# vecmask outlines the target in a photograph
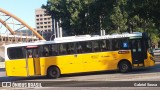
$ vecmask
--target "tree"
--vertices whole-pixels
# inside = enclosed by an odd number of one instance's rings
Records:
[[[114,26],[114,30],[115,28],[114,32],[121,33],[122,32],[126,32],[127,30],[127,24],[126,26],[127,20],[127,12],[126,14],[125,10],[121,10],[120,5],[121,7],[121,3],[117,2],[118,4],[114,7],[111,17],[110,17]]]
[[[41,6],[47,10],[48,14],[52,15],[52,18],[55,18],[57,22],[62,21],[61,25],[68,35],[92,34],[99,34],[100,30],[106,30],[106,33],[111,34],[111,33],[134,32],[138,31],[143,32],[148,32],[152,39],[154,44],[158,43],[160,39],[159,40],[160,34],[160,16],[159,18],[160,12],[160,1],[158,0],[107,0],[48,0],[46,5]]]
[[[160,1],[158,0],[130,0],[128,3],[128,16],[129,16],[128,20],[128,24],[129,28],[133,28],[129,30],[131,31],[135,31],[148,32],[151,37],[154,44],[157,44],[160,40],[160,34],[159,30],[160,25],[159,21],[160,17],[159,18],[160,11],[159,4],[160,6]]]

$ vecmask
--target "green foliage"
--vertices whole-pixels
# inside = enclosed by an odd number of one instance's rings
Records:
[[[66,31],[68,35],[90,34],[99,34],[100,30],[106,30],[106,33],[111,34],[109,33],[134,32],[138,31],[143,32],[148,32],[151,37],[154,44],[157,44],[160,40],[160,16],[159,18],[160,12],[160,0],[48,0],[46,5],[42,5],[42,7],[46,9],[48,14],[52,15],[52,18],[56,19],[57,22],[62,21],[61,25],[64,31],[65,30]]]
[[[110,17],[114,26],[115,26],[115,32],[120,33],[121,32],[125,32],[127,29],[127,24],[126,26],[127,20],[127,14],[123,9],[123,12],[120,8],[120,4],[116,4],[118,5],[114,7],[111,17]]]

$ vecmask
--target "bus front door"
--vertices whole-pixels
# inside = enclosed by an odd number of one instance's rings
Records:
[[[40,60],[39,56],[38,47],[36,48],[27,48],[26,57],[26,63],[27,75],[29,76],[40,75]]]
[[[145,60],[144,56],[143,43],[141,39],[132,39],[130,43],[131,47],[132,58],[132,62],[133,66],[144,66],[144,58]]]

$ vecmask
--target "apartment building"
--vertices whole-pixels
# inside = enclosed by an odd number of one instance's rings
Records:
[[[35,12],[36,26],[36,30],[39,32],[43,32],[41,31],[45,32],[49,32],[52,31],[52,20],[51,16],[50,16],[45,13],[45,9],[38,8],[40,9],[36,9]]]
[[[47,41],[50,40],[52,35],[53,35],[53,33],[52,29],[53,31],[52,26],[52,20],[51,16],[46,14],[45,9],[39,8],[40,9],[36,9],[35,12],[35,17],[36,21],[35,19],[36,25],[36,31],[44,37]]]

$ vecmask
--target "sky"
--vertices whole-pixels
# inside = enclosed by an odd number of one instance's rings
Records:
[[[1,8],[15,15],[21,19],[25,22],[30,26],[34,28],[35,28],[35,9],[39,8],[43,5],[41,4],[45,4],[46,6],[47,0],[0,0],[0,8]]]

